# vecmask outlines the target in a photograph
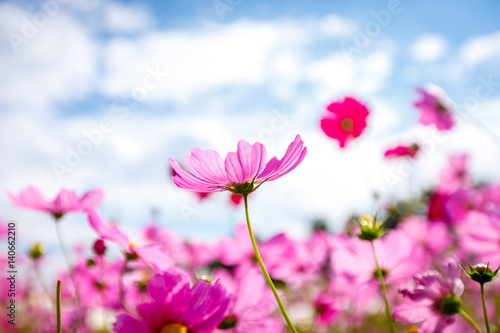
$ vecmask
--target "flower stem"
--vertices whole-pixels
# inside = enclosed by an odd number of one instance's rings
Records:
[[[62,241],[59,224],[59,219],[56,219],[55,223],[56,227],[56,232],[60,247],[64,257],[69,273],[74,289],[77,302],[78,309],[80,316],[82,322],[83,328],[86,328],[85,321],[82,309],[81,301],[74,277],[73,269],[72,269],[68,259],[67,253],[66,253],[64,245]]]
[[[121,307],[126,311],[128,311],[125,304],[124,295],[124,288],[123,281],[124,275],[127,269],[128,259],[125,259],[119,273],[119,299]]]
[[[490,333],[490,327],[489,322],[486,305],[485,301],[484,284],[485,283],[482,283],[480,284],[481,290],[482,304],[484,316],[485,324],[487,333]]]
[[[52,306],[54,306],[54,300],[51,295],[51,294],[43,282],[40,272],[37,259],[35,259],[33,260],[35,276],[37,277],[37,279],[42,287],[43,290],[49,299],[51,303]]]
[[[57,318],[57,333],[61,333],[62,332],[61,317],[61,282],[59,279],[57,282],[56,306]]]
[[[462,309],[460,309],[459,312],[476,330],[478,333],[482,333],[475,321]]]
[[[287,313],[285,308],[270,277],[259,253],[254,236],[252,230],[250,222],[248,210],[247,195],[243,195],[245,207],[245,210],[247,225],[253,248],[258,262],[268,284],[270,286],[279,306],[283,316],[287,323],[290,329],[293,333],[297,333],[297,332]]]
[[[391,313],[391,312],[387,296],[387,292],[385,283],[383,275],[379,265],[376,253],[375,247],[373,241],[370,241],[370,242],[372,246],[377,271],[377,275],[379,279],[385,305],[385,309],[386,315],[390,330],[391,333],[396,333],[395,328]]]

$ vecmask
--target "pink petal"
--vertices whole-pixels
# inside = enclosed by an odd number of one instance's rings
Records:
[[[301,139],[300,135],[297,135],[295,139],[289,146],[285,154],[281,160],[274,160],[276,161],[271,160],[266,167],[264,171],[260,174],[258,178],[261,179],[274,180],[288,173],[297,167],[302,161],[304,159],[307,152],[307,148],[303,148],[303,142]],[[274,170],[270,168],[275,166]],[[277,161],[280,162],[276,165]]]
[[[225,168],[228,181],[238,184],[253,180],[260,173],[264,170],[267,158],[267,154],[265,148],[262,144],[258,143],[251,145],[247,142],[241,139],[238,143],[238,148],[236,153],[232,152],[228,153],[225,160]]]
[[[103,201],[104,195],[103,191],[100,189],[96,189],[86,193],[80,200],[79,204],[79,208],[85,211],[90,210],[95,210],[98,205]]]
[[[150,333],[150,331],[146,325],[141,321],[127,314],[121,314],[117,316],[117,321],[114,323],[113,328],[116,333]]]
[[[65,212],[78,209],[78,199],[76,194],[73,190],[62,189],[61,191],[56,198],[53,203],[54,205],[54,210],[57,212]]]
[[[159,272],[164,272],[173,266],[173,261],[171,257],[163,250],[156,244],[151,244],[143,246],[136,246],[130,247],[139,257],[156,271]]]
[[[216,187],[220,184],[216,183],[212,183],[198,178],[186,172],[179,164],[179,163],[169,158],[169,162],[174,170],[177,174],[172,177],[173,182],[179,187],[185,189],[191,190],[199,192],[214,192],[223,191],[224,189]]]
[[[29,208],[39,210],[47,211],[51,211],[52,207],[52,204],[46,201],[43,196],[39,190],[35,188],[30,186],[21,192],[17,197],[9,192],[8,195],[10,199],[14,205],[20,208]]]
[[[191,156],[186,156],[186,160],[187,166],[190,172],[196,177],[209,183],[214,183],[224,185],[227,181],[225,174],[224,164],[222,159],[218,152],[212,150],[208,150],[204,151],[196,148],[191,150]]]
[[[109,240],[114,242],[121,246],[123,249],[128,250],[130,245],[130,241],[127,235],[115,226],[111,226],[104,223],[98,214],[94,211],[88,211],[87,216],[88,220],[91,226],[96,232],[99,236],[101,238],[105,240]]]
[[[408,302],[400,305],[395,308],[393,316],[394,319],[402,322],[408,324],[413,324],[421,322],[426,320],[437,315],[431,310],[432,305],[432,301],[422,301],[420,302]]]

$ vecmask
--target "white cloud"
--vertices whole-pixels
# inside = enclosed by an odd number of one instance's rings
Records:
[[[348,62],[341,52],[336,52],[320,60],[311,62],[306,71],[306,78],[318,86],[316,88],[316,100],[325,101],[337,95],[356,93],[359,94],[373,94],[381,90],[392,71],[392,65],[393,55],[391,51],[375,51],[363,57],[358,57]]]
[[[332,38],[342,37],[341,38],[347,37],[351,35],[355,28],[355,22],[335,14],[329,14],[322,19],[319,23],[319,31],[324,34],[324,36]]]
[[[491,34],[478,36],[470,39],[465,42],[460,49],[458,53],[462,61],[468,66],[473,67],[489,59],[494,58],[498,58],[500,55],[500,32],[496,32]]]
[[[115,32],[130,32],[143,30],[150,27],[153,19],[145,10],[142,6],[136,5],[126,5],[116,2],[106,2],[103,7],[104,26],[108,29]]]
[[[421,62],[428,63],[436,61],[444,57],[447,52],[448,46],[446,39],[442,36],[433,34],[425,34],[419,36],[415,42],[411,45],[409,50],[411,58],[417,62]]]
[[[93,84],[97,74],[97,46],[95,42],[78,20],[67,14],[61,9],[52,17],[48,18],[48,25],[36,27],[33,17],[33,13],[8,4],[0,4],[0,22],[4,22],[1,30],[16,35],[9,35],[16,40],[23,40],[20,44],[14,43],[0,54],[0,65],[2,69],[2,75],[0,79],[0,97],[1,103],[31,113],[51,111],[54,102],[66,102],[83,97],[93,91]],[[23,32],[30,30],[29,36]]]

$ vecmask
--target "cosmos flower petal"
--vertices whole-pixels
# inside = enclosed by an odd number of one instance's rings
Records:
[[[204,151],[196,148],[193,148],[190,156],[186,156],[186,161],[188,169],[194,176],[200,179],[210,183],[217,183],[222,185],[226,183],[227,181],[225,174],[224,164],[222,159],[219,153],[213,150],[208,150]]]
[[[8,193],[9,198],[14,205],[20,208],[29,208],[39,210],[50,211],[52,205],[45,200],[43,196],[39,190],[35,188],[30,186],[21,192],[18,196]]]
[[[80,207],[84,210],[92,210],[102,203],[104,196],[104,192],[100,189],[96,189],[86,193],[80,200]]]
[[[181,167],[179,163],[169,158],[169,162],[174,170],[177,174],[172,177],[173,181],[178,187],[195,191],[200,192],[213,192],[222,191],[223,189],[218,188],[219,183],[215,182],[209,182],[198,178],[187,172]]]
[[[137,319],[133,317],[128,314],[119,314],[116,321],[113,326],[114,331],[122,333],[150,333],[149,329],[144,322]]]
[[[285,154],[281,160],[274,158],[270,160],[268,164],[262,173],[258,177],[258,179],[263,179],[274,180],[288,173],[294,169],[302,162],[305,157],[307,153],[307,148],[303,148],[303,142],[301,139],[300,135],[297,135],[295,139],[289,146]]]
[[[89,223],[99,236],[101,238],[105,240],[109,240],[116,243],[126,250],[129,248],[130,242],[128,236],[115,226],[111,226],[103,222],[100,216],[94,211],[88,211],[87,216]]]
[[[68,210],[72,210],[77,208],[79,201],[75,192],[71,190],[63,189],[62,189],[54,201],[54,210],[57,212],[64,212]]]
[[[150,245],[134,246],[133,245],[132,249],[139,257],[156,271],[159,272],[164,272],[173,266],[174,263],[171,257],[162,249],[156,244],[148,244]]]

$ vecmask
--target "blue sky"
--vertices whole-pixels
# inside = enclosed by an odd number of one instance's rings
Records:
[[[381,192],[384,201],[408,195],[410,178],[416,190],[429,187],[437,181],[437,172],[451,152],[470,152],[472,172],[481,180],[499,180],[500,86],[500,24],[498,17],[500,6],[496,1],[401,1],[385,24],[378,23],[373,13],[390,12],[391,1],[220,1],[232,9],[220,16],[212,1],[167,1],[147,2],[92,0],[52,1],[52,13],[46,14],[38,1],[0,1],[0,108],[1,153],[4,159],[0,166],[2,190],[16,193],[29,185],[37,186],[50,198],[64,186],[80,193],[95,187],[102,187],[107,195],[100,211],[106,220],[113,219],[133,235],[150,220],[153,207],[159,212],[157,222],[185,237],[209,241],[230,233],[243,217],[241,209],[233,209],[223,193],[200,205],[190,193],[175,188],[168,177],[167,157],[181,159],[194,147],[234,152],[238,139],[263,141],[271,155],[281,156],[296,134],[301,134],[310,152],[302,165],[294,172],[261,188],[250,201],[256,232],[264,236],[284,231],[299,236],[308,231],[310,219],[324,218],[337,230],[351,213],[373,213],[372,191]],[[319,131],[319,119],[329,101],[351,94],[366,102],[371,111],[368,129],[359,142],[343,151]],[[469,117],[457,117],[457,128],[440,138],[432,127],[418,126],[414,88],[432,82],[442,87],[456,104],[457,115],[467,112]],[[35,240],[55,241],[48,216],[14,209],[5,195],[0,196],[0,219],[21,221],[25,246]],[[386,176],[405,168],[401,163],[383,161],[382,154],[388,146],[415,140],[426,143],[428,150],[417,162],[411,176],[403,174],[395,185]],[[100,130],[103,122],[110,128],[66,174],[58,174],[53,165],[67,163],[68,150],[76,150],[87,138],[85,134]],[[82,216],[75,215],[64,220],[65,232],[74,243],[95,237]],[[476,97],[477,86],[487,89],[487,96]],[[349,56],[346,45],[357,48],[358,52]],[[25,36],[27,25],[35,25],[35,31]],[[272,128],[277,120],[282,126]]]

